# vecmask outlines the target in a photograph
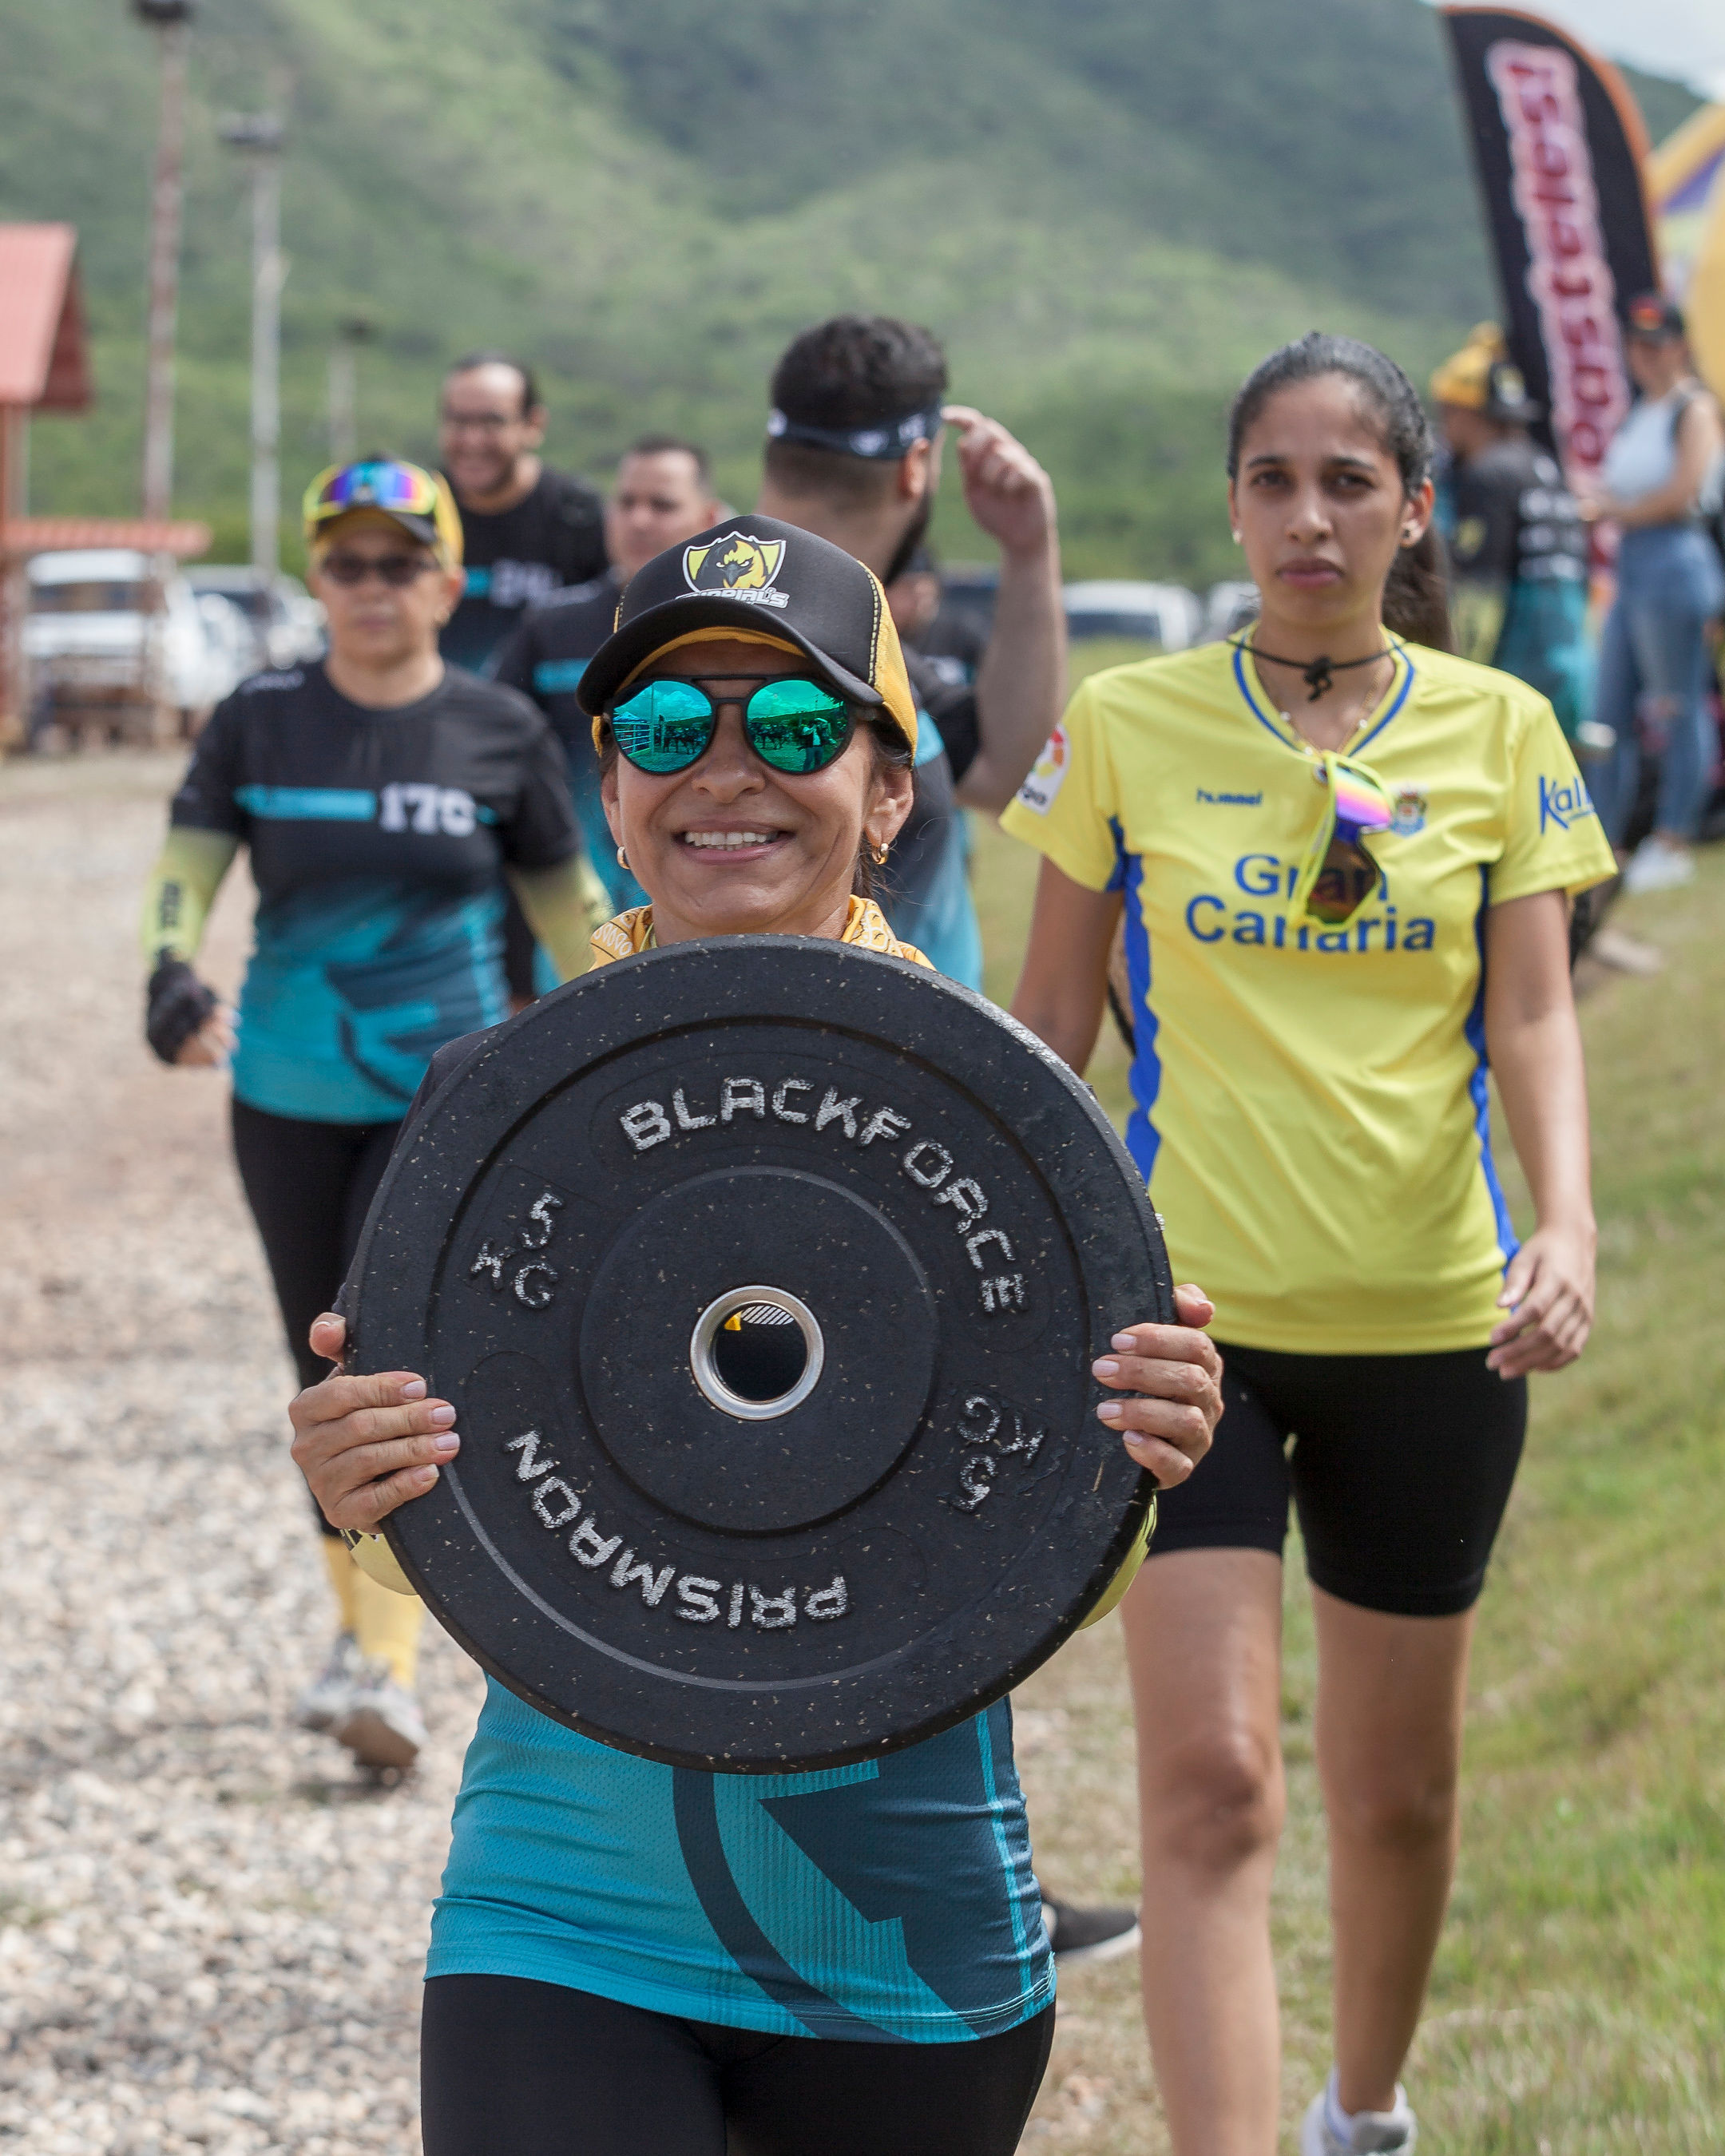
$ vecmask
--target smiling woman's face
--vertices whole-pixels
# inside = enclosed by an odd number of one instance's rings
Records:
[[[820,772],[792,776],[773,770],[748,746],[739,705],[759,684],[737,677],[800,675],[810,670],[802,656],[752,640],[700,642],[669,654],[643,676],[697,678],[721,706],[714,740],[701,758],[685,770],[660,778],[643,772],[619,756],[603,780],[603,800],[614,838],[626,850],[629,869],[654,901],[654,927],[660,943],[714,935],[770,932],[835,936],[843,932],[860,846],[879,848],[894,838],[910,810],[913,783],[910,769],[878,768],[872,734],[859,725],[843,754]]]
[[[1430,484],[1410,501],[1368,403],[1349,378],[1325,374],[1286,388],[1272,396],[1244,434],[1228,502],[1250,575],[1262,595],[1266,623],[1278,619],[1312,629],[1338,625],[1379,606],[1384,585],[1399,547],[1422,534],[1430,515]]]

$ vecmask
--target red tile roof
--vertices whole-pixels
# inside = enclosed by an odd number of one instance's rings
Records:
[[[92,399],[82,305],[74,264],[76,232],[71,225],[58,224],[0,224],[0,403],[53,411],[81,411]]]
[[[85,516],[16,518],[0,525],[0,557],[20,558],[47,552],[108,548],[131,549],[147,553],[167,553],[185,560],[203,553],[211,544],[212,531],[207,524],[188,521],[162,522]]]

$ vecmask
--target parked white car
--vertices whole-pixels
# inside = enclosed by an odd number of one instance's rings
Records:
[[[1211,586],[1206,597],[1205,640],[1216,641],[1237,635],[1258,618],[1261,601],[1256,586],[1247,580],[1227,580]]]
[[[188,567],[184,574],[193,592],[200,596],[218,596],[229,603],[246,621],[252,639],[253,655],[245,670],[284,670],[321,656],[326,643],[324,611],[297,578],[281,572],[270,577],[249,565],[199,562]]]
[[[244,627],[226,599],[217,602],[224,614],[208,613],[182,574],[158,575],[153,558],[132,550],[104,549],[44,553],[27,563],[30,609],[23,629],[23,652],[30,672],[33,734],[55,725],[66,732],[104,732],[123,739],[151,740],[192,730],[249,670]]]
[[[1178,585],[1149,582],[1103,580],[1069,583],[1064,589],[1068,635],[1074,639],[1102,638],[1129,639],[1155,644],[1166,652],[1186,649],[1201,634],[1204,609],[1196,594]]]

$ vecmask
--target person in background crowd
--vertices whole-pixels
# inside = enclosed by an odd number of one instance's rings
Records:
[[[968,880],[963,806],[997,814],[1011,799],[1056,719],[1064,693],[1065,629],[1055,498],[1046,473],[1004,428],[966,406],[942,406],[949,375],[942,350],[930,331],[893,318],[840,316],[796,337],[775,367],[759,512],[840,544],[890,586],[904,573],[927,530],[940,481],[942,429],[950,422],[961,434],[958,457],[967,508],[1001,551],[1001,576],[993,632],[972,687],[947,682],[915,652],[906,655],[920,719],[915,803],[881,877],[880,901],[896,934],[922,948],[942,972],[978,990],[983,984],[983,943]]]
[[[326,1364],[307,1345],[310,1325],[339,1287],[401,1122],[435,1049],[507,1014],[501,957],[500,877],[506,876],[565,976],[585,969],[590,933],[606,910],[581,852],[562,752],[539,713],[519,696],[445,665],[437,639],[462,590],[460,523],[446,486],[416,465],[371,459],[322,474],[305,496],[311,584],[328,613],[329,653],[322,662],[252,676],[212,715],[172,807],[170,832],[150,883],[141,936],[150,966],[146,1035],[164,1063],[233,1069],[232,1142],[302,1385],[316,1384]],[[411,1765],[425,1737],[413,1690],[421,1609],[367,1580],[320,1514],[341,1627],[329,1661],[298,1705],[302,1725],[330,1732],[368,1767]],[[193,968],[218,887],[244,845],[259,898],[237,1028]]]
[[[612,633],[619,603],[629,578],[654,556],[705,531],[722,516],[706,450],[682,439],[659,433],[641,437],[622,455],[604,510],[604,537],[610,566],[600,578],[557,593],[529,612],[495,654],[490,670],[497,680],[532,697],[556,731],[568,761],[575,807],[589,857],[615,911],[644,901],[636,880],[617,862],[602,803],[589,719],[577,701],[576,690],[588,663]]]
[[[439,413],[439,450],[443,470],[459,510],[464,535],[465,590],[439,639],[444,658],[477,672],[529,606],[566,586],[583,584],[603,573],[606,565],[601,496],[586,480],[545,467],[539,455],[547,418],[531,368],[506,353],[480,351],[459,360],[444,379]]]
[[[1283,1541],[1298,1506],[1320,1665],[1313,1739],[1329,1834],[1335,2069],[1305,2115],[1301,2156],[1412,2150],[1416,2122],[1397,2079],[1416,2029],[1455,1860],[1463,1706],[1474,1613],[1523,1443],[1528,1373],[1572,1362],[1591,1326],[1594,1261],[1585,1079],[1568,973],[1568,896],[1610,876],[1613,861],[1549,703],[1515,679],[1411,639],[1410,624],[1440,628],[1441,577],[1429,554],[1430,431],[1412,384],[1381,352],[1316,333],[1270,356],[1241,389],[1230,419],[1228,504],[1262,613],[1240,637],[1091,676],[1003,824],[1045,855],[1015,1014],[1077,1070],[1088,1063],[1103,1008],[1108,944],[1124,910],[1137,1040],[1127,1141],[1165,1223],[1173,1265],[1214,1297],[1226,1405],[1203,1473],[1164,1495],[1151,1557],[1122,1607],[1137,1706],[1144,1863],[1142,1995],[1158,2080],[1177,2156],[1271,2156],[1282,2099],[1270,1897],[1285,1799],[1281,1744]],[[1491,1158],[1488,1057],[1538,1223],[1519,1247]]]
[[[879,875],[880,903],[896,935],[918,945],[938,969],[980,991],[983,981],[982,941],[968,875],[964,805],[999,813],[1030,767],[1038,726],[1052,724],[1064,692],[1065,624],[1054,493],[1042,467],[1004,428],[968,407],[942,405],[948,377],[944,354],[931,332],[895,318],[842,316],[795,338],[775,368],[758,513],[839,544],[890,587],[909,567],[928,526],[939,485],[943,424],[960,429],[959,460],[968,509],[1003,552],[995,628],[973,687],[947,681],[917,653],[903,654],[917,715],[914,803]],[[1132,1952],[1138,1943],[1137,1912],[1127,1907],[1080,1907],[1045,1894],[1044,1915],[1057,1960],[1065,1967]]]
[[[1625,353],[1640,395],[1606,452],[1602,489],[1582,498],[1583,516],[1620,527],[1616,594],[1601,638],[1595,718],[1616,737],[1594,783],[1607,832],[1620,850],[1636,795],[1643,745],[1661,755],[1656,826],[1625,869],[1624,888],[1630,893],[1676,887],[1694,875],[1692,845],[1707,798],[1717,742],[1708,706],[1708,624],[1725,607],[1725,568],[1701,518],[1717,508],[1722,437],[1718,405],[1695,375],[1681,311],[1673,302],[1651,293],[1630,303],[1626,326]]]
[[[904,570],[888,588],[886,597],[903,644],[928,661],[932,671],[947,683],[967,685],[973,682],[988,642],[987,636],[969,619],[947,603],[940,567],[929,548],[918,545]]]
[[[1589,551],[1586,529],[1556,461],[1532,439],[1529,429],[1543,415],[1530,398],[1498,326],[1485,323],[1430,377],[1430,391],[1450,460],[1440,506],[1452,565],[1450,610],[1460,655],[1512,673],[1548,698],[1571,744],[1589,746],[1584,732],[1593,683],[1587,633]]]

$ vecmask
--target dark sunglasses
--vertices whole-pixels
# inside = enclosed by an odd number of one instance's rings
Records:
[[[1307,910],[1312,916],[1331,927],[1344,924],[1365,904],[1378,887],[1382,871],[1360,846],[1340,837],[1332,838],[1307,901]]]
[[[375,575],[388,588],[404,590],[437,564],[427,557],[400,553],[374,557],[331,551],[319,565],[319,573],[339,587],[352,589]]]
[[[726,704],[741,706],[745,735],[752,751],[774,770],[786,774],[808,774],[824,769],[842,754],[854,732],[853,713],[845,701],[820,683],[805,677],[740,675],[700,678],[666,677],[649,681],[613,707],[608,716],[619,752],[636,767],[654,776],[669,775],[691,767],[708,751],[715,735],[720,711]],[[748,698],[710,696],[705,682],[758,682]]]

